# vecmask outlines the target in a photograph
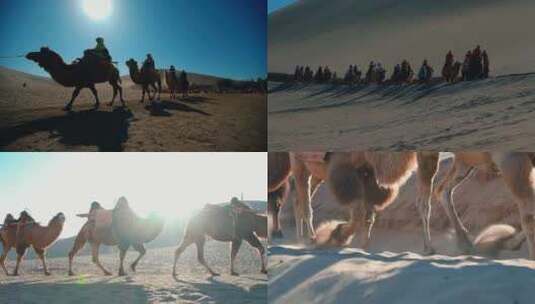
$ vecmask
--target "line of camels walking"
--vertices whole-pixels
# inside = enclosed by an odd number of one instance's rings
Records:
[[[86,88],[90,89],[95,98],[95,109],[99,109],[100,103],[95,84],[108,82],[113,87],[113,97],[109,104],[112,107],[118,93],[122,106],[126,106],[123,97],[123,93],[119,71],[111,62],[101,60],[97,60],[85,57],[70,64],[65,63],[60,55],[47,47],[43,47],[37,52],[30,52],[25,57],[30,60],[35,62],[51,75],[52,79],[64,87],[75,87],[71,99],[63,109],[67,111],[72,110],[72,105],[82,89]],[[142,96],[140,102],[143,103],[145,98],[145,93],[148,93],[149,100],[153,101],[155,97],[160,100],[162,83],[160,71],[153,69],[139,69],[137,62],[133,59],[130,59],[124,63],[128,66],[130,76],[133,82],[142,87]],[[170,71],[165,71],[167,84],[169,88],[172,99],[176,98],[176,92],[182,92],[184,98],[189,90],[189,84],[186,79],[179,79],[170,76]],[[154,93],[151,97],[150,88],[153,88]]]
[[[417,193],[415,201],[422,223],[423,250],[425,254],[434,254],[429,225],[432,198],[437,198],[445,210],[451,225],[455,231],[457,247],[464,254],[479,254],[482,249],[495,252],[504,249],[517,250],[526,240],[530,259],[535,259],[535,193],[534,182],[535,152],[511,152],[507,153],[473,152],[454,152],[454,162],[445,177],[434,188],[434,180],[439,167],[439,152],[338,152],[326,153],[306,152],[292,153],[284,152],[268,153],[268,211],[273,220],[272,237],[282,237],[278,216],[280,205],[284,202],[290,187],[289,178],[294,176],[296,197],[294,208],[297,236],[299,240],[310,241],[318,247],[338,247],[347,246],[355,236],[361,248],[366,249],[369,244],[376,215],[393,202],[397,196],[399,190],[413,173],[416,172]],[[484,235],[478,236],[475,240],[471,239],[454,206],[453,195],[457,188],[472,177],[476,169],[499,174],[513,195],[519,211],[522,233],[511,232],[504,234],[497,238],[485,248],[479,247],[479,241],[485,239]],[[322,225],[317,230],[313,227],[311,201],[319,185],[324,181],[340,205],[348,206],[350,221]],[[308,238],[305,237],[304,228],[308,231]]]
[[[81,228],[68,255],[68,275],[73,276],[73,259],[86,243],[91,245],[92,261],[105,275],[112,275],[99,261],[99,249],[101,245],[118,246],[120,261],[118,275],[122,276],[127,275],[123,265],[127,250],[131,247],[140,254],[129,267],[134,273],[140,260],[146,253],[145,244],[155,239],[162,231],[164,224],[163,220],[157,216],[151,215],[145,218],[137,216],[131,208],[125,197],[120,197],[112,210],[104,209],[97,201],[91,204],[89,212],[76,216],[87,218],[87,222]],[[208,204],[189,219],[185,229],[183,239],[175,252],[172,276],[177,276],[176,268],[179,257],[186,248],[193,244],[197,246],[197,259],[211,275],[219,275],[206,262],[204,256],[204,247],[207,235],[216,241],[231,242],[230,274],[238,275],[234,269],[235,258],[243,241],[256,248],[260,256],[262,273],[267,273],[266,264],[265,249],[258,237],[267,238],[267,216],[258,213],[235,197],[227,206]],[[5,261],[10,250],[14,248],[17,254],[16,265],[12,275],[17,276],[23,258],[28,248],[32,247],[42,263],[44,274],[50,275],[46,262],[46,249],[53,245],[60,235],[66,220],[65,215],[60,212],[51,219],[46,226],[40,224],[26,211],[22,211],[18,219],[9,213],[6,217],[3,224],[0,228],[0,239],[3,249],[0,259],[0,264],[5,274],[9,275],[5,265]]]

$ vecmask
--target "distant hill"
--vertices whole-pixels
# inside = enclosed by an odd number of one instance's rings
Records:
[[[179,219],[176,219],[171,221],[166,222],[163,230],[157,238],[151,242],[147,244],[146,248],[158,248],[178,245],[182,238],[183,232],[187,221]],[[47,254],[48,257],[62,257],[67,256],[75,240],[75,236],[72,237],[58,240],[52,247],[48,249]],[[267,201],[244,201],[247,205],[258,212],[262,213],[266,213]],[[90,246],[86,244],[86,245],[77,255],[91,255],[91,250]],[[109,253],[116,249],[115,247],[105,246],[100,246],[100,253]],[[31,249],[27,251],[26,258],[28,259],[32,259],[36,257],[34,252]],[[17,257],[13,249],[8,256],[12,259]],[[228,204],[228,202],[218,203],[222,205]]]

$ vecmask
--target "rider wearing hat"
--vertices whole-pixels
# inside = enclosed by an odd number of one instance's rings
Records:
[[[104,39],[101,37],[97,37],[99,38],[96,38],[97,45],[96,46],[93,50],[93,53],[102,58],[106,60],[111,62],[111,57],[109,53],[109,52],[104,44]]]

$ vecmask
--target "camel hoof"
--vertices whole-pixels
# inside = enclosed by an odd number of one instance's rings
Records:
[[[49,272],[45,272],[45,274],[44,272],[45,276],[49,276],[52,274]]]
[[[262,269],[261,272],[261,273],[265,274],[269,274],[268,273],[266,269]]]
[[[63,108],[63,112],[64,111],[70,112],[72,109],[72,107],[70,106],[66,106]]]
[[[211,275],[214,276],[220,276],[220,274],[218,273],[212,272]]]
[[[232,271],[231,274],[233,276],[239,276],[239,273]]]
[[[112,273],[106,271],[105,273],[104,271],[104,275],[109,276],[113,275],[112,274]]]
[[[75,275],[74,272],[70,271],[68,273],[69,276],[74,276]]]
[[[433,255],[437,253],[436,252],[434,248],[425,248],[423,254],[427,256]]]
[[[133,263],[130,267],[133,272],[137,271],[136,270],[136,265],[134,264]]]
[[[272,238],[277,239],[282,239],[284,237],[282,231],[280,230],[276,231],[273,231],[272,234]]]

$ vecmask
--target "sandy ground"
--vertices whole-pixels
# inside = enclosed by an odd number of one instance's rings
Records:
[[[272,241],[269,251],[269,279],[268,298],[270,303],[302,302],[321,303],[479,303],[531,303],[535,293],[531,287],[534,282],[535,263],[526,259],[528,254],[525,242],[518,251],[504,250],[495,258],[461,255],[457,247],[455,237],[444,210],[437,201],[433,200],[431,216],[431,232],[432,244],[438,254],[431,256],[423,256],[422,228],[415,202],[416,185],[414,174],[401,189],[399,195],[393,203],[378,215],[369,247],[366,252],[358,249],[358,241],[354,240],[346,250],[319,250],[301,244],[296,240],[292,206],[295,195],[293,190],[281,211],[281,224],[285,238]],[[467,228],[472,240],[489,225],[506,224],[520,229],[518,209],[501,177],[476,172],[475,176],[458,187],[454,195],[455,205],[461,220]],[[348,211],[338,204],[326,186],[321,184],[312,202],[315,228],[330,220],[344,220],[348,218]],[[440,166],[437,181],[442,179],[452,164],[451,158],[445,157]]]
[[[346,86],[302,84],[290,85],[272,83],[268,101],[268,147],[270,151],[315,151],[355,149],[362,150],[423,150],[428,149],[444,151],[457,150],[531,150],[535,145],[535,74],[521,74],[523,75],[506,76],[473,82],[464,82],[451,85],[446,83],[411,85],[392,85]]]
[[[513,303],[517,304],[532,303],[535,293],[532,287],[535,282],[535,263],[524,259],[492,260],[469,256],[452,257],[439,255],[425,257],[411,252],[391,252],[369,253],[358,249],[330,250],[309,250],[288,246],[272,246],[270,250],[270,274],[268,296],[268,303],[405,303],[410,304],[429,303]]]
[[[198,94],[172,101],[167,93],[162,93],[160,102],[150,107],[147,97],[144,104],[140,104],[141,92],[127,77],[123,77],[124,97],[127,103],[127,109],[120,108],[117,100],[114,109],[107,104],[111,100],[112,90],[108,84],[97,84],[101,105],[98,111],[92,110],[94,99],[89,90],[83,90],[74,104],[73,112],[67,113],[61,110],[70,99],[72,88],[64,88],[47,78],[39,77],[1,68],[0,73],[0,149],[12,151],[265,151],[267,138],[266,115],[266,95],[250,94]]]
[[[237,258],[236,269],[240,276],[230,276],[229,269],[230,244],[212,241],[207,243],[205,253],[206,260],[221,276],[211,277],[197,261],[195,247],[191,246],[182,255],[177,267],[178,276],[173,279],[172,272],[174,248],[149,249],[146,255],[139,263],[136,274],[127,269],[128,275],[124,277],[117,277],[118,253],[101,255],[101,263],[115,274],[106,277],[92,264],[89,255],[75,258],[74,267],[77,276],[71,277],[67,276],[67,258],[57,258],[49,259],[48,264],[52,275],[48,277],[43,275],[40,262],[36,260],[25,260],[19,277],[0,275],[0,303],[107,303],[111,300],[115,303],[266,303],[267,277],[260,273],[260,263],[257,253],[248,245],[242,246]],[[129,265],[138,254],[129,250],[125,265]],[[9,260],[8,268],[11,272],[15,263]]]

